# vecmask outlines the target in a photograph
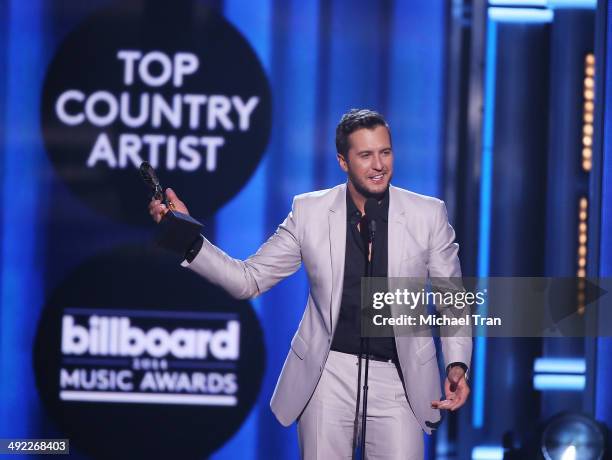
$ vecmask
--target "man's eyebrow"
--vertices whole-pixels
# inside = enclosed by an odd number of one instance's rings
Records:
[[[370,149],[362,150],[357,152],[357,154],[366,153],[371,153],[375,151],[378,151],[391,150],[391,146],[386,146],[378,149],[373,149],[375,150]]]

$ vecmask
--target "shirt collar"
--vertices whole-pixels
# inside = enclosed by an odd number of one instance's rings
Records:
[[[353,224],[356,224],[362,218],[361,213],[356,206],[353,201],[347,186],[346,188],[346,198],[347,220]],[[382,208],[383,221],[388,222],[389,202],[389,187],[387,189],[381,201],[380,200],[380,205]]]

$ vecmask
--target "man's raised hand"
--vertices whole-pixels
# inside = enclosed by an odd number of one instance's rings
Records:
[[[167,211],[169,206],[170,210],[177,211],[189,215],[189,211],[185,205],[171,188],[167,188],[165,192],[168,202],[168,207],[159,200],[152,199],[149,204],[148,208],[150,214],[155,222],[159,223]]]

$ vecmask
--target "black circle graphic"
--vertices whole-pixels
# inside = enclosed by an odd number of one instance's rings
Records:
[[[34,352],[34,367],[39,393],[49,413],[72,444],[95,458],[202,458],[217,449],[233,436],[247,417],[259,394],[265,363],[265,352],[261,327],[249,302],[234,299],[190,272],[178,270],[173,260],[166,259],[156,252],[125,247],[91,259],[76,270],[52,293],[39,320]],[[87,329],[89,322],[129,317],[130,327],[138,327],[150,336],[149,346],[155,351],[160,343],[152,331],[202,330],[228,327],[227,314],[239,323],[239,356],[234,359],[218,359],[209,344],[209,355],[204,359],[178,359],[170,353],[156,360],[146,350],[134,356],[99,351],[80,354],[67,351],[66,342],[78,346],[82,339],[70,336],[75,328]],[[203,394],[232,395],[237,399],[234,405],[221,405],[183,402],[183,395],[199,397]],[[132,374],[133,390],[126,392],[112,388],[111,380],[119,381],[120,372]],[[156,399],[178,395],[178,402],[155,402],[130,400],[143,394]],[[97,340],[90,326],[86,341],[90,344],[102,341],[102,326],[97,329]],[[146,371],[149,382],[158,381],[155,391],[141,389]],[[104,401],[84,398],[91,393],[97,397],[104,393]],[[219,383],[227,380],[230,384],[228,391],[222,391]],[[69,318],[73,318],[80,326],[65,326]],[[66,398],[66,390],[78,390],[72,398]],[[106,328],[106,337],[114,337],[111,328]],[[193,385],[190,389],[181,388],[178,383]],[[205,377],[209,388],[202,392]],[[154,368],[142,370],[148,364]]]
[[[267,77],[255,53],[245,38],[219,14],[195,1],[164,2],[130,0],[96,13],[68,35],[57,51],[47,71],[42,94],[41,123],[45,146],[56,172],[74,193],[95,210],[117,221],[142,225],[151,223],[146,208],[148,191],[140,181],[137,169],[143,159],[153,164],[164,187],[172,187],[188,205],[192,215],[202,218],[214,213],[243,187],[256,169],[267,145],[271,126],[271,97]]]

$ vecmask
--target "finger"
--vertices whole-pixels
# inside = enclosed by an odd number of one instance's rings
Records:
[[[438,409],[443,410],[447,410],[451,411],[458,407],[456,399],[444,399],[446,400],[436,401],[432,401],[432,407]]]
[[[451,406],[452,402],[448,400],[444,400],[440,401],[433,401],[431,402],[431,406],[436,409],[444,410],[448,410]]]
[[[189,212],[185,204],[180,200],[176,194],[172,189],[168,188],[166,191],[166,196],[168,200],[168,204],[171,210],[180,212],[189,215]]]
[[[175,210],[185,211],[184,206],[182,202],[171,188],[167,188],[165,193],[168,201],[168,206],[170,210],[177,211]]]
[[[168,210],[165,205],[161,204],[162,205],[158,205],[155,209],[154,218],[157,223],[159,223],[164,216],[168,211]]]
[[[442,400],[432,401],[432,405],[434,405],[440,407],[445,408],[449,407],[452,403],[454,401],[447,399]]]
[[[181,202],[177,195],[176,194],[171,188],[167,188],[165,192],[168,201],[174,202],[175,204]]]

